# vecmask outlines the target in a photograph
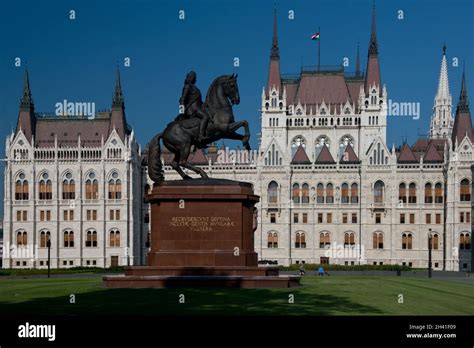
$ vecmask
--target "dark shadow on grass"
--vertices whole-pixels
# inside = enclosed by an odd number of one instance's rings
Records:
[[[54,316],[113,315],[125,316],[134,315],[156,316],[169,315],[239,315],[263,316],[296,315],[301,316],[310,315],[314,316],[341,315],[370,315],[385,314],[377,308],[357,303],[345,297],[334,295],[324,295],[312,294],[302,290],[304,286],[300,288],[284,289],[206,289],[202,288],[186,289],[101,289],[76,295],[76,303],[71,305],[69,296],[45,297],[40,297],[19,303],[0,302],[0,316],[9,315],[50,315]],[[179,294],[185,294],[185,303],[179,303]],[[294,303],[289,303],[289,294],[294,294]]]

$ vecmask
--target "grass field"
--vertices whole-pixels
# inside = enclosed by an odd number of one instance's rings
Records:
[[[100,277],[80,278],[22,279],[0,279],[0,315],[18,314],[41,315],[140,315],[278,315],[474,315],[474,285],[440,280],[396,277],[355,276],[319,277],[305,276],[302,281],[303,287],[286,289],[104,289]],[[185,304],[179,304],[179,294],[185,294]],[[75,294],[76,304],[70,304],[70,294]],[[289,294],[294,294],[294,303],[289,303]],[[403,295],[403,303],[398,302],[399,293]]]

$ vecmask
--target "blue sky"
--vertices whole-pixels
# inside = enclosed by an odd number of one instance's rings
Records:
[[[131,0],[99,1],[86,0],[76,1],[46,1],[4,1],[0,13],[0,116],[0,153],[4,154],[4,139],[16,125],[22,86],[23,67],[14,67],[15,56],[28,62],[31,86],[37,112],[54,112],[54,104],[61,100],[95,102],[98,109],[110,108],[116,63],[120,63],[128,122],[135,130],[139,143],[144,144],[176,115],[183,80],[187,70],[194,69],[198,75],[198,84],[204,95],[213,78],[222,74],[238,73],[241,103],[233,109],[237,119],[248,119],[251,126],[253,148],[258,144],[257,134],[260,130],[259,110],[261,90],[267,81],[274,3],[277,8],[280,51],[282,73],[298,73],[300,65],[316,65],[315,44],[309,36],[321,27],[321,65],[339,65],[345,56],[354,64],[356,47],[359,40],[364,71],[370,33],[372,4],[371,0],[265,1],[206,0],[174,1]],[[449,66],[450,86],[454,105],[458,100],[462,70],[462,61],[466,64],[468,92],[474,90],[472,83],[474,40],[474,2],[467,0],[402,0],[394,1],[378,0],[377,5],[377,26],[382,78],[393,101],[421,103],[421,117],[418,121],[405,117],[388,117],[388,145],[401,143],[406,136],[409,143],[413,143],[420,133],[426,134],[436,91],[443,43],[446,42],[449,64],[454,56],[459,59],[459,67]],[[131,67],[123,67],[124,57],[131,57]],[[69,20],[69,10],[76,10],[76,20]],[[234,56],[240,58],[240,67],[233,67]],[[295,12],[294,20],[287,19],[289,9]],[[180,9],[185,11],[185,21],[178,18]],[[404,12],[404,20],[397,19],[398,9]],[[347,71],[355,70],[353,64]]]

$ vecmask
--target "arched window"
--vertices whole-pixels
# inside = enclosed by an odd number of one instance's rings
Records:
[[[17,246],[26,246],[28,242],[27,233],[26,231],[18,231],[16,237],[16,242]]]
[[[15,184],[15,200],[28,200],[28,181],[27,181],[24,173],[21,173],[18,177],[18,179]]]
[[[383,234],[380,232],[374,232],[373,235],[373,249],[383,249]]]
[[[294,183],[292,189],[292,199],[293,203],[300,203],[300,190],[299,185],[298,183]]]
[[[301,192],[302,196],[301,199],[303,204],[308,204],[309,202],[309,185],[306,183],[305,182],[302,186],[302,188]]]
[[[351,186],[351,203],[356,204],[358,203],[358,185],[357,183],[353,183]]]
[[[48,231],[42,231],[40,234],[40,247],[42,248],[46,248],[47,246],[47,241],[50,240],[50,232]]]
[[[460,234],[460,240],[459,249],[462,250],[469,250],[471,249],[470,234],[466,232],[464,232]]]
[[[72,180],[72,175],[71,173],[67,173],[64,177],[62,184],[62,198],[65,200],[71,199],[75,199],[75,183],[73,179]]]
[[[383,203],[384,199],[383,194],[384,196],[384,184],[382,181],[378,180],[374,185],[374,203]]]
[[[324,203],[324,187],[322,183],[318,183],[317,188],[317,203],[322,204]]]
[[[296,237],[295,242],[295,248],[306,248],[305,232],[297,232],[295,236]]]
[[[88,174],[85,184],[86,192],[86,199],[98,199],[98,181],[96,178],[95,173],[92,172]]]
[[[406,191],[406,187],[405,183],[400,183],[399,186],[399,196],[398,201],[402,203],[407,203]]]
[[[47,173],[43,173],[39,182],[39,199],[42,200],[51,200],[52,198],[52,183]]]
[[[91,231],[87,231],[86,236],[85,247],[97,247],[97,232],[93,230]]]
[[[65,230],[67,231],[64,231],[64,247],[67,248],[73,248],[74,246],[74,232],[69,230]]]
[[[268,248],[278,248],[278,233],[276,232],[270,232],[267,234],[268,238]]]
[[[463,179],[460,184],[460,201],[464,201],[463,202],[472,200],[471,199],[471,190],[470,181],[467,179]]]
[[[347,183],[343,183],[341,186],[341,203],[345,204],[349,203],[349,187]]]
[[[425,197],[424,202],[428,204],[433,203],[433,199],[432,184],[430,183],[426,183],[425,186]]]
[[[268,186],[267,193],[268,199],[268,203],[278,203],[278,185],[275,181],[271,181]]]
[[[299,146],[302,146],[305,150],[306,145],[306,141],[302,136],[298,136],[294,138],[293,139],[291,144],[292,158],[293,158],[295,153]]]
[[[439,246],[439,235],[435,233],[431,235],[431,248],[434,250],[438,250]]]
[[[348,145],[349,145],[352,147],[354,147],[354,142],[352,136],[348,135],[346,135],[342,137],[339,142],[339,149],[338,158],[340,158],[343,156],[344,152]]]
[[[442,184],[438,182],[438,183],[435,184],[435,203],[443,203],[444,199],[444,196]]]
[[[413,204],[414,204],[417,202],[416,185],[415,183],[410,183],[409,186],[409,192],[408,203]]]
[[[110,247],[120,247],[120,232],[117,230],[111,230],[109,234],[109,237]]]
[[[355,245],[355,234],[352,232],[345,232],[344,235],[344,247],[351,247]]]
[[[121,182],[119,178],[118,180],[118,176],[117,172],[113,172],[108,184],[108,198],[111,199],[121,199],[121,190],[122,192],[121,186]]]
[[[410,233],[403,233],[402,236],[402,249],[412,250],[413,239],[413,235]]]
[[[334,203],[334,199],[333,184],[330,183],[326,185],[326,203]]]
[[[317,159],[321,151],[323,146],[327,146],[329,150],[330,145],[329,140],[325,135],[322,135],[317,138],[315,146],[315,159]]]
[[[321,232],[320,235],[320,243],[319,247],[322,249],[325,248],[329,248],[330,246],[330,234],[327,232]]]

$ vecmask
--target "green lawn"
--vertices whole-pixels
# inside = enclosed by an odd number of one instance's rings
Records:
[[[474,285],[440,280],[396,277],[352,276],[337,276],[321,278],[307,275],[302,281],[303,287],[286,289],[104,289],[101,277],[81,278],[25,279],[0,279],[0,315],[16,314],[61,315],[93,314],[98,315],[118,314],[123,315],[167,315],[171,314],[184,315],[196,314],[245,315],[474,315]],[[69,304],[69,294],[76,294],[76,304]],[[180,304],[178,300],[179,294],[185,294],[185,304]],[[398,294],[403,294],[404,304],[398,303]],[[290,304],[288,300],[290,294],[294,294],[294,303]]]

